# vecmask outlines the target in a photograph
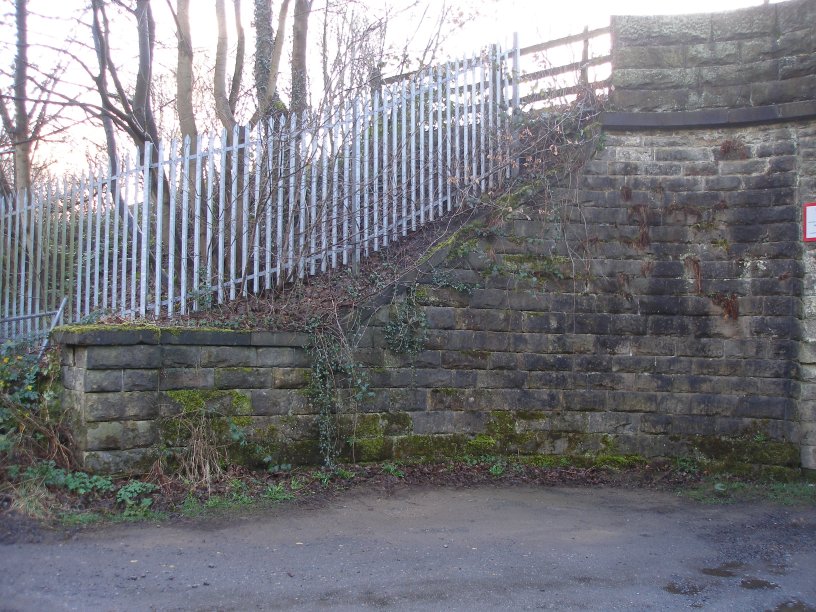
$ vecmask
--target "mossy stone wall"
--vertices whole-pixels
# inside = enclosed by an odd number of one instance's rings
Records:
[[[758,464],[779,468],[816,468],[816,260],[801,240],[802,203],[816,200],[816,77],[815,0],[796,0],[720,15],[615,18],[612,24],[614,93],[598,152],[568,184],[512,203],[514,211],[481,224],[469,224],[422,262],[425,270],[410,293],[428,327],[420,352],[395,354],[384,333],[399,309],[381,306],[363,335],[355,357],[367,366],[374,395],[359,414],[339,415],[339,436],[349,459],[430,458],[460,454],[493,454],[692,456],[730,467]],[[156,455],[160,420],[200,401],[220,403],[268,443],[265,449],[279,462],[318,461],[316,420],[303,394],[309,367],[303,334],[140,328],[114,329],[91,327],[59,331],[54,341],[62,346],[65,404],[73,413],[86,468],[109,471],[144,467]]]

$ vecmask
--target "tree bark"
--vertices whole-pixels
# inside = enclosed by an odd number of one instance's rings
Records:
[[[270,22],[263,24],[263,29],[258,31],[258,25],[256,21],[256,32],[263,33],[263,40],[256,41],[256,88],[258,92],[258,106],[250,121],[250,125],[256,125],[261,119],[267,119],[274,114],[276,106],[282,106],[277,90],[277,82],[280,66],[280,61],[285,37],[284,34],[289,0],[283,0],[278,17],[278,35],[274,36],[271,26],[271,5],[267,13],[265,7],[259,7],[263,9],[262,14],[268,15]],[[261,46],[265,53],[269,49],[269,55],[263,55],[259,61],[257,54]],[[259,4],[266,4],[269,0],[256,0],[256,15],[258,14]],[[269,43],[274,37],[274,41],[270,48]]]
[[[298,118],[307,107],[307,100],[308,96],[307,83],[306,53],[307,49],[308,22],[311,9],[311,0],[296,0],[293,19],[293,41],[291,65],[291,77],[292,87],[290,103],[290,109]]]
[[[189,6],[190,0],[177,0],[177,12],[176,16],[178,39],[177,79],[176,105],[182,137],[190,137],[191,154],[196,152],[196,140],[198,133],[193,105],[193,53],[189,14]]]
[[[216,0],[215,4],[218,29],[214,75],[214,93],[216,113],[221,123],[230,133],[237,124],[230,103],[226,87],[226,72],[228,41],[225,6],[224,0]]]
[[[29,131],[29,120],[26,107],[27,89],[27,70],[28,66],[27,53],[28,48],[27,33],[27,0],[16,0],[15,15],[17,34],[14,82],[14,100],[15,115],[13,131],[9,131],[14,141],[14,160],[15,190],[20,201],[31,188],[31,143]]]

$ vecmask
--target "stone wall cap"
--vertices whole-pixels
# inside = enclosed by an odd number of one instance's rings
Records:
[[[762,106],[747,107],[732,109],[709,109],[690,111],[642,112],[607,111],[602,113],[601,120],[604,129],[659,129],[713,127],[786,122],[816,118],[816,100],[809,100]]]

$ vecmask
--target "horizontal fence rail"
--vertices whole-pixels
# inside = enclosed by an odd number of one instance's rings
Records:
[[[98,313],[115,313],[131,319],[183,315],[250,294],[262,294],[291,281],[346,266],[356,270],[362,259],[403,239],[421,227],[503,185],[511,176],[512,117],[531,101],[554,100],[520,92],[525,85],[568,73],[576,76],[573,87],[601,85],[587,80],[587,70],[609,59],[588,57],[588,40],[608,32],[608,28],[572,37],[565,44],[583,43],[583,60],[567,64],[560,72],[550,65],[522,74],[521,60],[554,47],[491,48],[472,56],[385,81],[380,91],[350,100],[329,112],[282,116],[251,129],[243,127],[206,137],[146,145],[138,160],[124,160],[115,173],[94,172],[33,189],[21,199],[0,200],[0,335],[8,339],[43,331],[65,296],[63,321],[92,320]]]

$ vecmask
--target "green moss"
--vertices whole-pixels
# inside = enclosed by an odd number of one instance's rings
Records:
[[[358,439],[354,445],[354,456],[355,460],[363,462],[379,461],[388,458],[389,453],[386,450],[386,439],[382,437],[377,438],[363,439]]]
[[[478,238],[471,238],[453,245],[450,249],[447,257],[447,261],[453,261],[465,257],[471,253],[476,251],[478,246]]]
[[[534,452],[538,449],[539,445],[536,432],[528,431],[518,431],[518,417],[514,411],[492,411],[485,427],[485,432],[497,441],[497,450],[503,453]]]
[[[491,436],[483,434],[478,434],[472,439],[467,441],[466,446],[466,452],[469,454],[478,456],[491,454],[496,451],[497,441]]]
[[[383,428],[378,414],[359,414],[352,416],[344,415],[338,418],[338,423],[341,432],[347,430],[349,434],[359,438],[382,437],[383,433]]]
[[[645,459],[639,455],[622,455],[601,453],[591,458],[593,467],[610,467],[618,469],[625,469],[632,468],[645,463]]]
[[[782,466],[791,468],[798,467],[800,460],[799,448],[793,443],[767,440],[758,434],[748,434],[735,438],[723,438],[712,436],[697,436],[693,442],[694,447],[708,459],[721,463],[725,466],[735,468],[738,464],[755,465]]]
[[[463,226],[453,233],[446,239],[439,242],[427,251],[418,262],[420,265],[430,260],[433,255],[445,249],[453,249],[460,243],[468,241],[476,231],[484,226],[484,222],[480,220],[476,220]],[[451,258],[450,250],[447,258]]]
[[[546,256],[522,254],[504,255],[502,264],[495,270],[500,273],[515,276],[525,277],[562,279],[567,278],[563,267],[570,263],[569,258],[562,256]]]
[[[461,455],[466,446],[467,438],[461,434],[441,434],[439,435],[411,435],[395,438],[394,443],[394,448],[393,452],[394,458],[400,459],[404,458],[428,460],[451,458]]]
[[[488,434],[494,436],[500,440],[516,433],[515,421],[515,417],[513,413],[509,411],[492,411],[485,429]]]
[[[513,412],[518,420],[525,421],[535,421],[544,420],[548,418],[548,413],[541,411],[534,411],[518,410]]]
[[[400,435],[410,433],[413,427],[413,422],[410,415],[406,412],[397,412],[393,413],[383,413],[381,416],[384,428],[384,433],[387,435]]]
[[[563,455],[541,454],[537,453],[537,454],[519,456],[517,459],[522,464],[548,468],[557,467],[567,467],[573,465],[573,463],[570,457]]]
[[[166,329],[169,330],[174,328],[163,328],[155,325],[145,324],[135,324],[131,325],[117,324],[70,324],[56,327],[53,333],[73,333],[78,334],[105,331],[122,331],[145,330],[160,332]]]

